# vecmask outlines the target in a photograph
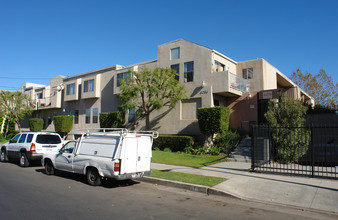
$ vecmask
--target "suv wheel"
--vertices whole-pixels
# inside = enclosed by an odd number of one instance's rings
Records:
[[[8,159],[7,154],[5,150],[1,150],[0,159],[1,162],[5,162],[9,160]]]
[[[20,155],[20,166],[23,167],[28,167],[29,166],[29,162],[27,157],[25,153],[23,151]]]
[[[97,170],[98,169],[92,168],[90,168],[88,169],[86,174],[88,183],[93,186],[97,186],[101,184],[101,178]]]
[[[55,170],[51,161],[47,160],[45,163],[45,171],[47,175],[53,175],[55,174]]]

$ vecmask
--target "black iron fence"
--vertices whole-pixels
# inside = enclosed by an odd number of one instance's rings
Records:
[[[280,173],[302,175],[317,177],[338,178],[338,126],[320,126],[298,127],[273,127],[254,125],[251,127],[252,131],[252,171]]]

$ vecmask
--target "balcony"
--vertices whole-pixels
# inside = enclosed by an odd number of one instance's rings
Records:
[[[250,87],[250,83],[249,81],[238,76],[228,71],[223,71],[221,72],[216,72],[212,73],[212,78],[211,82],[213,83],[212,87],[213,91],[213,93],[217,93],[221,95],[228,96],[242,96],[242,93],[247,92],[249,92]]]

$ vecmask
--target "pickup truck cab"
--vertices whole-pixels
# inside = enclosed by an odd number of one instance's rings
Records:
[[[145,132],[130,132],[126,129],[101,129],[101,131],[93,131],[89,129],[84,131],[79,139],[70,141],[61,148],[59,152],[52,152],[43,154],[42,163],[45,168],[46,174],[51,175],[55,173],[55,170],[59,170],[86,175],[88,183],[95,186],[100,185],[103,178],[112,178],[118,180],[132,179],[139,178],[145,175],[149,175],[151,172],[150,168],[152,152],[152,147],[153,139],[158,137],[158,133],[153,131]]]
[[[63,145],[62,140],[59,134],[50,132],[23,132],[16,135],[8,142],[3,144],[1,148],[0,161],[5,163],[9,159],[20,159],[18,164],[22,167],[28,167],[32,161],[41,161],[43,153],[50,152],[58,152]]]

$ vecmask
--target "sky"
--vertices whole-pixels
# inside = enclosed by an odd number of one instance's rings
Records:
[[[184,39],[213,49],[238,62],[263,58],[288,77],[298,68],[305,72],[316,74],[323,68],[332,77],[334,83],[338,83],[338,0],[240,0],[206,1],[198,0],[144,1],[86,0],[0,0],[0,89],[17,91],[24,82],[29,82],[48,85],[50,78],[59,75],[70,76],[83,73],[117,64],[126,66],[141,62],[157,59],[157,46],[178,39]]]

